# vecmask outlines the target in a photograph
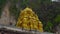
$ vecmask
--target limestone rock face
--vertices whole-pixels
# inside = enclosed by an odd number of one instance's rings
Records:
[[[14,16],[10,15],[10,13],[9,9],[11,5],[10,1],[9,3],[8,1],[2,10],[2,14],[0,20],[0,24],[5,25],[11,25],[9,24],[15,25],[16,21],[15,22]]]
[[[10,18],[9,13],[9,8],[10,4],[8,2],[2,10],[2,13],[0,21],[0,24],[7,25],[9,22],[9,16]]]
[[[39,22],[38,16],[31,10],[33,9],[28,8],[24,8],[26,9],[22,10],[20,14],[17,22],[16,27],[22,28],[28,30],[33,30],[43,32],[43,26],[41,22],[40,20]]]

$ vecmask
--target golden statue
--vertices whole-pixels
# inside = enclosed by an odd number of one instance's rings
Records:
[[[24,8],[26,9],[22,10],[20,14],[17,22],[16,27],[23,28],[27,30],[36,30],[40,32],[43,32],[43,26],[41,22],[42,21],[39,21],[38,17],[31,9],[27,7],[28,8]]]

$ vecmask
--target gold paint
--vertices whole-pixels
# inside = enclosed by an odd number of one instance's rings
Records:
[[[24,8],[26,9],[22,10],[20,14],[17,22],[16,27],[18,27],[22,28],[22,27],[27,30],[36,30],[42,32],[43,32],[43,26],[41,22],[40,20],[39,22],[38,16],[31,10],[33,9],[31,9],[27,7],[28,8]],[[21,25],[21,23],[22,23],[22,24]]]

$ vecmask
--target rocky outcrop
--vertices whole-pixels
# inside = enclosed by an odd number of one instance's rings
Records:
[[[11,3],[9,2],[7,2],[5,6],[2,10],[2,16],[1,14],[0,24],[5,25],[14,25],[12,24],[16,22],[15,21],[11,15],[10,14],[9,7],[10,9]]]

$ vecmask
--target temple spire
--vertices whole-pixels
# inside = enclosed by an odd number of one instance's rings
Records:
[[[26,9],[22,10],[20,14],[17,22],[16,27],[22,28],[28,30],[35,30],[41,32],[43,32],[43,26],[41,21],[39,21],[38,16],[32,11],[33,10],[27,7],[28,8],[24,8]]]

